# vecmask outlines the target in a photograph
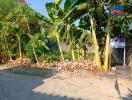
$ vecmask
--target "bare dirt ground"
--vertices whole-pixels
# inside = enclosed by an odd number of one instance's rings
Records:
[[[0,75],[0,100],[132,100],[132,80],[131,80],[124,78],[118,78],[116,77],[111,79],[109,78],[98,76],[90,75],[86,77],[72,76],[69,74],[65,74],[63,73],[55,75],[52,75],[45,78],[35,77],[23,75],[10,74],[6,72],[2,71],[5,69],[1,68]]]

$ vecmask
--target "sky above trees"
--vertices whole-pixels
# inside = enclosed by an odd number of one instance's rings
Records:
[[[39,12],[44,15],[47,16],[48,16],[46,12],[45,5],[46,2],[53,2],[55,0],[26,0],[26,1],[35,11]],[[62,3],[61,5],[62,7],[64,3]]]
[[[45,6],[46,2],[53,2],[55,0],[24,0],[26,1],[29,6],[30,4],[30,8],[31,7],[36,11],[47,17],[48,17],[48,13],[47,15]],[[65,0],[63,0],[62,4],[59,6],[63,7],[64,5]],[[75,21],[75,22],[77,26],[79,24],[79,20]]]

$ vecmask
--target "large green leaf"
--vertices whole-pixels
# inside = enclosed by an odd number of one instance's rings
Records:
[[[45,22],[48,24],[51,24],[51,20],[50,20],[46,17],[40,14],[41,13],[36,13],[36,17]]]
[[[72,9],[73,5],[79,0],[66,0],[64,6],[64,12],[67,12]]]
[[[63,20],[66,21],[68,20],[68,22],[72,23],[74,22],[78,19],[83,15],[87,13],[88,8],[87,8],[87,3],[80,3],[80,4],[78,4],[79,1],[76,0],[76,1],[74,1],[70,8],[70,6],[68,6],[68,2],[71,2],[69,1],[68,0],[66,1],[67,3],[64,4],[67,5],[67,7],[64,10],[65,15],[64,15]],[[69,8],[68,8],[69,7]]]
[[[46,3],[46,9],[50,18],[54,21],[56,19],[57,19],[63,15],[61,8],[55,3]]]
[[[47,50],[49,50],[48,46],[46,45],[44,41],[41,40],[40,42],[41,46],[45,48]]]

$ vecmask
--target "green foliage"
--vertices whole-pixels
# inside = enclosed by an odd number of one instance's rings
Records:
[[[67,12],[72,9],[73,5],[75,4],[75,0],[66,0],[64,6],[64,12]]]
[[[55,50],[47,46],[47,42],[44,41],[48,39],[48,42],[58,44],[58,45],[62,43],[62,42],[66,44],[70,47],[70,50],[74,48],[76,58],[77,58],[78,50],[81,49],[86,50],[86,44],[89,43],[93,43],[91,32],[90,16],[92,16],[94,20],[94,27],[96,31],[96,35],[99,44],[103,52],[103,45],[105,41],[105,34],[108,29],[110,30],[113,28],[117,27],[121,29],[125,34],[126,38],[131,39],[132,35],[129,31],[128,26],[128,24],[132,22],[132,17],[129,10],[131,10],[131,4],[128,2],[117,2],[117,0],[109,2],[108,1],[110,0],[65,0],[64,4],[64,8],[60,7],[60,3],[61,4],[63,0],[55,0],[55,2],[46,3],[46,7],[47,11],[49,17],[46,17],[36,12],[30,7],[26,4],[18,3],[17,0],[16,1],[10,0],[0,0],[0,46],[3,48],[0,48],[1,52],[5,52],[9,56],[8,52],[9,53],[10,51],[12,57],[15,56],[16,58],[20,56],[19,55],[20,51],[24,57],[28,57],[33,60],[36,60],[35,55],[37,56],[39,60],[56,63],[57,59],[60,59],[60,54],[58,48]],[[116,5],[120,5],[124,6],[126,9],[125,15],[121,17],[113,17],[104,10],[104,6],[107,6],[110,10],[112,6]],[[65,59],[66,58],[72,58],[71,55],[71,51],[66,51],[68,52],[63,51]],[[91,58],[95,55],[93,53],[88,54],[86,53],[87,58]],[[108,19],[110,17],[111,21],[111,25],[108,25],[111,27],[107,27],[108,23]],[[74,23],[78,18],[80,21],[78,26]],[[118,33],[120,31],[118,30],[113,30],[113,31]]]
[[[41,34],[42,33],[39,33],[35,34],[36,35],[29,37],[31,38],[27,45],[26,51],[27,57],[32,58],[34,58],[34,54],[33,47],[35,48],[35,52],[38,57],[45,54],[46,51],[49,50],[49,49],[45,43],[45,38],[40,38]]]
[[[40,32],[40,28],[38,20],[39,21],[41,20],[38,13],[37,13],[26,4],[19,3],[18,1],[7,0],[3,1],[4,0],[0,1],[0,10],[1,14],[0,19],[1,17],[0,26],[2,37],[2,42],[6,43],[7,44],[2,44],[4,50],[4,48],[6,48],[8,55],[10,52],[10,56],[13,57],[15,56],[16,58],[19,57],[18,54],[25,56],[26,52],[27,48],[26,50],[27,45],[30,40],[30,36],[37,32]],[[39,41],[42,47],[47,48],[43,42],[41,41]],[[4,6],[1,5],[2,3]],[[1,12],[2,9],[3,12]],[[3,10],[6,9],[8,10]]]
[[[57,19],[63,15],[61,8],[58,7],[60,6],[54,3],[46,3],[46,7],[49,17],[54,21],[56,19]]]
[[[4,19],[2,18],[7,15],[9,11],[15,7],[13,2],[11,1],[13,0],[0,0],[0,19]]]

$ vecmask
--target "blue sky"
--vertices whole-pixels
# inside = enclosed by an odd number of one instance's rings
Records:
[[[27,3],[30,4],[30,5],[35,11],[39,12],[44,15],[47,16],[48,16],[46,12],[45,5],[46,2],[53,2],[55,0],[26,0]],[[63,3],[60,5],[63,6]]]
[[[27,4],[31,5],[29,6],[31,7],[36,11],[42,14],[47,17],[48,17],[47,12],[46,14],[45,3],[48,2],[53,2],[55,0],[26,0]],[[79,22],[79,21],[78,19],[75,23],[76,23],[77,26]],[[65,6],[64,5],[64,2],[62,2],[61,7]],[[64,1],[65,1],[66,0],[64,0]]]
[[[48,16],[46,12],[45,5],[46,2],[52,2],[54,0],[26,0],[27,3],[30,4],[30,5],[35,11],[39,12],[44,15],[47,16]]]

